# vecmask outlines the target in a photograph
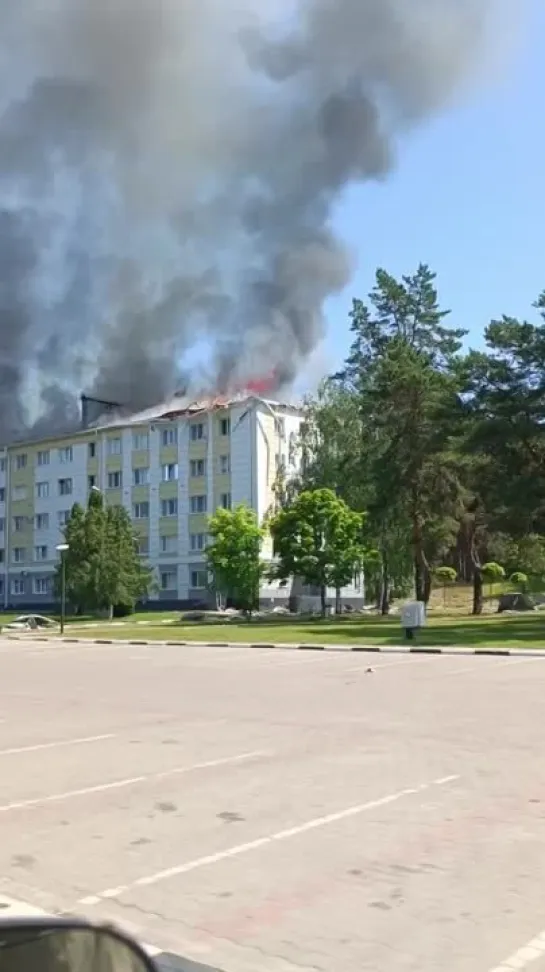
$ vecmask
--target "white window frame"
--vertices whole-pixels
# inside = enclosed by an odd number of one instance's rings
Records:
[[[232,496],[231,492],[225,492],[220,495],[220,508],[227,510],[232,510]]]
[[[141,501],[133,504],[133,519],[138,520],[149,520],[150,512],[150,506],[149,501]],[[142,507],[147,509],[146,515],[141,515],[140,511]]]
[[[17,577],[18,578],[12,578],[10,584],[10,591],[13,596],[19,596],[25,594],[25,579]]]
[[[107,456],[120,456],[122,453],[122,439],[118,437],[107,438]]]
[[[203,570],[191,570],[190,582],[191,580],[190,588],[193,590],[206,590],[208,586],[208,576],[207,571],[203,569]],[[194,583],[195,578],[199,578],[200,575],[201,581],[204,577],[204,584],[197,580],[197,583]]]
[[[190,496],[190,513],[196,515],[203,514],[207,513],[207,494],[198,494],[200,495]],[[198,501],[203,500],[202,508],[193,508],[199,506]]]
[[[33,577],[33,593],[37,595],[47,595],[51,593],[51,579],[48,577]]]
[[[59,510],[57,513],[57,522],[60,528],[64,528],[67,524],[70,518],[71,510]]]
[[[146,432],[133,432],[132,439],[132,450],[142,452],[149,450],[149,434],[146,430]]]
[[[40,513],[37,513],[35,517],[35,528],[37,531],[48,530],[49,528],[49,512],[44,512]]]
[[[50,482],[46,481],[36,483],[36,497],[39,499],[45,499],[49,498],[49,483]]]
[[[231,471],[230,454],[219,455],[219,475],[228,475]]]
[[[38,467],[44,467],[50,465],[50,450],[39,450],[37,456],[36,463]]]
[[[220,425],[220,434],[222,437],[226,437],[230,435],[231,429],[231,421],[230,417],[225,417],[219,419]]]
[[[161,500],[160,514],[162,518],[177,518],[178,514],[179,506],[177,498],[168,498]],[[172,503],[172,508],[169,507]]]
[[[21,564],[26,562],[26,547],[14,547],[13,552],[12,561],[17,564]]]
[[[205,431],[205,427],[204,423],[200,422],[195,422],[190,424],[190,439],[192,442],[196,442],[205,440],[206,436]]]
[[[178,462],[170,463],[163,464],[162,469],[162,482],[173,482],[178,480],[179,476],[179,471]]]
[[[178,553],[178,535],[162,535],[160,538],[160,553],[166,555],[174,555]]]
[[[163,428],[161,430],[161,445],[164,449],[178,444],[178,429],[176,425],[171,427]]]
[[[133,471],[133,486],[138,487],[144,487],[149,486],[150,478],[150,471],[149,467],[134,467],[132,473]],[[137,481],[141,474],[144,481]]]
[[[190,548],[191,552],[201,552],[205,550],[207,545],[207,535],[204,533],[199,533],[197,534],[190,534]]]
[[[112,490],[118,490],[122,488],[122,470],[110,470],[107,474],[107,489]],[[117,481],[115,485],[111,485],[112,478]]]
[[[73,495],[73,479],[69,477],[67,478],[62,477],[58,481],[58,492],[60,496],[68,496]],[[67,489],[63,488],[63,483],[66,488]]]
[[[46,562],[48,559],[48,549],[47,545],[40,544],[42,545],[36,545],[34,549],[34,562]]]
[[[166,571],[161,571],[160,576],[160,587],[162,591],[177,591],[178,587],[178,575],[176,570],[168,570]],[[175,582],[172,584],[170,583],[164,584],[164,578],[170,578]]]
[[[60,464],[67,464],[73,462],[73,448],[72,445],[58,448],[58,459]]]
[[[190,474],[191,478],[205,478],[207,474],[207,470],[206,459],[202,458],[197,459],[190,459]]]

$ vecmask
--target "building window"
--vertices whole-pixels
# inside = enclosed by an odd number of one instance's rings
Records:
[[[1,517],[3,518],[0,518],[0,533],[4,533],[5,531],[5,518]]]
[[[285,423],[285,419],[277,417],[276,420],[276,430],[278,435],[281,439],[285,439],[286,433]]]
[[[68,446],[58,449],[58,456],[59,462],[63,464],[73,462],[73,451],[72,446]]]
[[[149,467],[139,467],[134,469],[133,470],[133,486],[147,486],[149,483]]]
[[[21,470],[27,468],[27,460],[28,458],[26,453],[21,453],[23,454],[18,454],[15,458],[15,465],[17,470]]]
[[[26,559],[26,549],[21,547],[17,547],[13,549],[13,563],[24,563]]]
[[[206,534],[202,533],[196,534],[190,534],[190,548],[192,552],[200,551],[204,550],[206,546]]]
[[[190,476],[194,478],[204,477],[206,474],[206,460],[202,459],[196,460],[191,460],[190,465]]]
[[[49,497],[49,482],[40,482],[36,484],[36,494],[37,498],[41,499],[45,499]]]
[[[45,530],[49,529],[49,513],[41,513],[36,515],[35,523],[36,525],[36,530]]]
[[[51,582],[49,578],[35,577],[33,580],[33,590],[34,594],[39,595],[46,595],[50,594],[51,590]]]
[[[208,578],[206,570],[195,570],[191,572],[191,588],[195,590],[199,590],[206,589],[208,585]]]
[[[89,442],[88,445],[88,458],[93,460],[96,456],[96,443],[94,442]]]
[[[220,421],[220,433],[222,436],[226,436],[230,435],[231,425],[230,418],[221,418]]]
[[[25,578],[12,578],[10,586],[12,595],[19,596],[25,594]]]
[[[219,458],[219,470],[220,474],[230,474],[230,455],[220,455]]]
[[[160,541],[161,549],[161,553],[166,554],[176,554],[178,551],[178,536],[161,536]]]
[[[48,557],[48,550],[47,546],[43,545],[37,545],[34,550],[34,560],[37,562],[47,561]]]
[[[64,496],[68,495],[72,495],[73,489],[73,482],[71,478],[64,478],[58,480],[58,487],[59,495]]]
[[[149,554],[149,537],[140,537],[135,540],[137,552],[140,556],[144,556]]]
[[[114,471],[108,473],[107,480],[107,489],[120,489],[122,484],[122,475],[121,471]]]
[[[170,499],[166,499],[161,501],[161,517],[176,517],[178,514],[178,500],[174,498]]]
[[[37,465],[40,467],[49,466],[50,462],[50,450],[42,450],[37,452]]]
[[[194,423],[190,425],[190,437],[191,441],[199,441],[205,439],[204,424],[202,423]]]
[[[163,465],[162,470],[162,480],[165,482],[176,481],[178,478],[178,463],[170,463]]]
[[[5,502],[5,489],[6,488],[2,487],[0,489],[0,501],[1,503]]]
[[[176,426],[172,426],[174,427],[163,428],[161,432],[161,443],[163,447],[166,447],[176,445],[178,440],[178,430]]]
[[[2,563],[2,565],[5,561],[5,550],[4,548],[0,548],[0,563]]]
[[[231,496],[231,492],[222,493],[220,497],[220,507],[224,509],[230,510],[232,505]]]
[[[13,501],[22,501],[27,499],[28,492],[26,486],[17,486],[13,488],[12,497]]]
[[[192,496],[190,499],[190,509],[191,513],[207,513],[207,495],[199,495],[197,496]]]
[[[7,458],[4,457],[0,458],[0,472],[5,474],[6,470],[6,459]]]
[[[149,502],[145,502],[135,503],[133,506],[133,519],[149,519]]]
[[[66,526],[70,518],[70,510],[62,510],[57,512],[57,521],[60,528],[62,528]]]
[[[116,456],[121,455],[122,451],[122,440],[118,437],[113,438],[107,438],[107,454],[110,456]]]
[[[14,532],[20,532],[24,531],[26,523],[26,517],[22,516],[15,516],[13,519],[13,524]]]
[[[161,590],[166,591],[177,591],[177,586],[178,580],[176,571],[165,571],[161,573],[160,578],[161,586]]]
[[[133,451],[147,451],[149,447],[149,437],[147,432],[134,432],[132,439],[132,445]]]
[[[96,475],[89,475],[88,478],[88,490],[92,490],[96,489],[96,483],[97,479]]]

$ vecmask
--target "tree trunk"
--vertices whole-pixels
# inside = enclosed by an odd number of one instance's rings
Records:
[[[321,609],[322,617],[326,617],[326,597],[327,589],[325,585],[320,585],[320,589]]]
[[[381,582],[380,601],[379,605],[382,617],[389,615],[390,609],[390,586],[389,563],[387,554],[383,550],[382,557],[382,571]]]
[[[432,581],[431,574],[424,550],[422,532],[422,528],[419,515],[413,516],[413,541],[414,563],[415,596],[417,601],[423,602],[428,605],[431,593]]]
[[[337,587],[335,597],[335,611],[336,615],[341,615],[342,613],[341,592],[341,588]]]
[[[474,616],[482,615],[483,609],[483,577],[480,564],[478,565],[474,565],[473,586],[473,607],[472,612]]]
[[[482,567],[473,538],[471,545],[471,558],[473,570],[473,605],[472,612],[474,616],[478,616],[482,614],[483,610],[483,589],[484,585],[483,580]]]

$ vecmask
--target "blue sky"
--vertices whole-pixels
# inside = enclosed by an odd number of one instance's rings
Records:
[[[397,171],[381,185],[371,184],[350,191],[339,206],[336,223],[342,235],[358,253],[359,270],[344,294],[328,305],[328,336],[306,378],[312,384],[317,372],[332,368],[343,359],[349,340],[348,314],[353,296],[364,297],[372,287],[375,268],[382,265],[396,276],[414,271],[420,261],[428,263],[437,273],[442,305],[452,310],[451,322],[469,330],[468,343],[475,347],[483,342],[483,329],[491,318],[505,314],[532,317],[532,303],[545,288],[545,118],[542,105],[545,92],[545,5],[542,0],[530,0],[530,11],[515,53],[507,59],[502,71],[467,94],[462,103],[411,136],[399,146]]]

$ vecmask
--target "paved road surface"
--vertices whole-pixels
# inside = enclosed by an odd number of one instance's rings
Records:
[[[39,907],[113,919],[164,951],[231,972],[377,972],[441,972],[545,969],[545,945],[528,944],[545,930],[545,659],[379,656],[220,648],[89,646],[0,641],[0,892]]]

